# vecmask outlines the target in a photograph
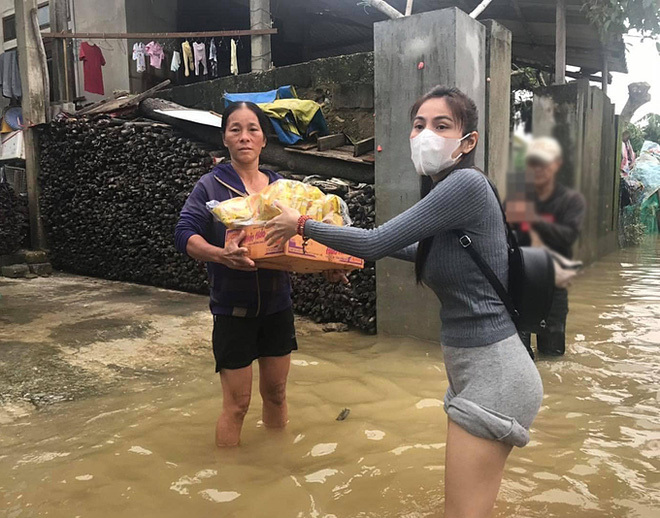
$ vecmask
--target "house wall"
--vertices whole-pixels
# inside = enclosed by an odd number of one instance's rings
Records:
[[[80,0],[72,0],[71,22],[75,32],[127,32],[125,6],[126,0],[104,0],[100,1]],[[107,96],[111,96],[114,90],[129,90],[128,71],[128,52],[126,40],[90,40],[89,43],[95,43],[101,48],[106,62],[103,72],[105,96],[85,92],[83,86],[83,64],[77,60],[77,89],[78,95],[83,95],[90,101],[97,101]],[[80,40],[73,40],[74,46],[73,51],[77,57],[79,50]]]

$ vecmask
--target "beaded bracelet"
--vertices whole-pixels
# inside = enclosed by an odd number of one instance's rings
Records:
[[[307,221],[313,219],[311,216],[307,215],[301,215],[298,220],[297,229],[297,234],[303,237],[304,237],[304,231],[305,225]]]

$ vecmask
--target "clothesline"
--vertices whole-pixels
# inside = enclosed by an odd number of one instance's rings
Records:
[[[61,39],[167,39],[190,38],[229,37],[254,36],[261,35],[273,35],[278,33],[278,29],[258,29],[254,30],[237,30],[217,31],[195,32],[170,32],[148,33],[93,33],[89,32],[67,33],[42,33],[42,38]]]

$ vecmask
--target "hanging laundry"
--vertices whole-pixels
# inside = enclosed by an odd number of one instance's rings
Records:
[[[177,51],[173,51],[171,63],[171,68],[170,68],[172,72],[176,72],[179,70],[181,63],[181,56],[179,52]]]
[[[145,50],[146,55],[150,56],[150,65],[155,68],[161,69],[162,61],[165,57],[162,47],[160,44],[154,41],[152,41],[146,45]]]
[[[182,50],[183,60],[185,71],[185,75],[187,78],[190,74],[190,70],[195,67],[194,66],[193,54],[191,46],[188,41],[184,41],[181,46],[182,46]]]
[[[16,50],[11,50],[0,54],[0,86],[2,89],[2,96],[9,98],[14,98],[19,99],[22,95],[22,88],[19,69],[18,65],[17,54]]]
[[[136,61],[137,71],[139,73],[143,73],[146,69],[145,52],[145,45],[140,42],[134,44],[133,49],[132,60]]]
[[[212,77],[218,77],[218,69],[217,48],[214,39],[211,40],[209,47],[209,59],[211,74]]]
[[[235,75],[239,75],[237,56],[237,47],[236,42],[233,38],[231,41],[231,59],[230,68],[231,74]]]
[[[206,47],[204,43],[199,43],[195,42],[193,45],[194,54],[195,70],[195,75],[200,75],[200,63],[204,69],[203,75],[207,75],[208,71],[206,55]]]
[[[83,63],[84,86],[84,90],[90,93],[104,95],[104,88],[102,70],[102,66],[105,66],[106,62],[100,48],[94,44],[91,45],[84,41],[80,47],[79,58]]]

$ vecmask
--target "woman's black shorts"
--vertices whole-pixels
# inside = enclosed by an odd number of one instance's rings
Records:
[[[213,350],[216,363],[216,373],[223,369],[237,369],[247,367],[255,360],[261,357],[275,357],[284,356],[298,349],[295,331],[293,310],[290,308],[279,313],[251,318],[219,315],[214,315],[213,342]]]

